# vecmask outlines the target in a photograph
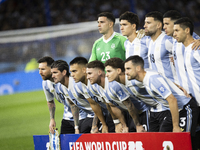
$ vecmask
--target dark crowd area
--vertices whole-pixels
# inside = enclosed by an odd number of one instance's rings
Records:
[[[39,27],[64,24],[75,23],[80,22],[93,21],[97,20],[97,16],[100,12],[107,11],[112,12],[115,16],[117,18],[126,11],[131,11],[137,14],[140,18],[141,23],[140,26],[142,28],[144,20],[144,15],[149,12],[157,10],[163,13],[171,9],[175,9],[181,12],[183,16],[189,17],[193,20],[195,24],[199,24],[200,20],[200,0],[146,0],[139,1],[133,0],[71,0],[12,0],[5,0],[0,3],[0,31],[20,29]]]

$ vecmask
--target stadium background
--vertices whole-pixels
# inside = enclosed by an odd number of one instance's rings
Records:
[[[0,91],[0,105],[0,149],[6,150],[15,149],[25,150],[34,149],[32,137],[33,134],[48,134],[49,114],[44,95],[41,89],[41,80],[37,69],[32,72],[24,71],[27,63],[34,58],[37,59],[47,55],[51,56],[55,59],[63,59],[68,62],[76,56],[82,56],[89,58],[94,41],[102,35],[98,33],[97,26],[97,14],[103,11],[111,11],[117,19],[123,12],[128,10],[138,14],[140,21],[140,28],[143,28],[144,16],[148,12],[156,10],[164,13],[168,10],[175,9],[181,12],[183,16],[188,16],[193,20],[195,27],[195,32],[200,35],[200,0],[161,0],[144,0],[140,1],[132,0],[120,0],[116,1],[112,0],[76,0],[70,1],[58,0],[0,0],[0,83],[0,87],[8,81],[14,88],[14,92],[5,91]],[[57,103],[56,117],[57,127],[60,127],[60,122],[62,118],[63,106]],[[119,26],[117,23],[114,30],[119,32]],[[25,91],[25,93],[20,93]]]

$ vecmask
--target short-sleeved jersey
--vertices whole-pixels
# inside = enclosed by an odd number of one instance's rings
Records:
[[[183,92],[183,91],[180,90],[172,81],[158,73],[158,72],[152,70],[148,70],[147,72],[146,70],[146,74],[143,80],[143,83],[147,91],[152,97],[153,98],[158,101],[162,103],[165,107],[169,107],[169,105],[166,99],[172,93],[177,100],[177,102],[179,110],[183,109],[184,105],[186,105],[190,100],[190,98],[186,97]]]
[[[95,115],[94,114],[94,113],[89,103],[83,94],[79,92],[79,90],[78,86],[82,85],[80,84],[75,83],[72,77],[69,78],[68,88],[68,92],[71,99],[70,100],[78,107],[84,110],[89,114]],[[83,90],[87,90],[86,91],[88,90],[84,88]]]
[[[123,84],[121,84],[116,81],[115,81],[117,86],[121,86],[118,88],[122,89],[121,95],[117,94],[117,92],[112,90],[113,91],[110,91],[109,82],[106,76],[105,81],[104,88],[99,85],[96,83],[91,86],[92,90],[104,99],[107,103],[111,103],[120,109],[125,110],[127,110],[126,106],[123,103],[123,101],[127,99],[127,98],[131,98],[131,101],[135,103],[133,104],[137,106],[135,107],[142,112],[148,109],[147,108],[142,105],[136,100],[135,101],[135,97],[131,96],[130,92],[129,94],[126,88]]]
[[[173,42],[173,50],[172,52],[174,60],[174,64],[175,66],[178,79],[178,84],[182,87],[189,93],[190,93],[189,89],[189,85],[188,81],[189,82],[187,78],[185,66],[183,65],[184,59],[185,46],[181,43],[174,39]],[[200,39],[200,37],[195,33],[193,33],[193,38],[196,39]]]
[[[146,89],[142,82],[136,81],[138,80],[133,79],[133,80],[126,81],[126,86],[128,90],[131,94],[136,96],[137,98],[145,103],[151,107],[150,110],[152,112],[159,112],[165,110],[169,110],[169,108],[164,106],[163,105],[163,104],[156,100],[152,98],[146,90]]]
[[[168,78],[174,82],[176,82],[178,81],[176,73],[175,68],[172,61],[170,59],[172,56],[173,39],[171,36],[167,36],[163,31],[155,41],[151,40],[150,39],[148,54],[150,68],[160,73],[164,76]]]
[[[122,84],[116,81],[111,81],[113,82],[109,82],[108,87],[108,89],[106,91],[107,97],[108,95],[108,100],[115,105],[118,106],[122,107],[122,108],[127,110],[126,106],[123,103],[123,101],[127,100],[129,97],[130,99],[134,105],[140,112],[140,113],[145,111],[149,109],[149,107],[143,102],[139,100],[133,95],[131,95],[125,86],[125,85]]]
[[[64,97],[62,92],[58,90],[57,85],[50,81],[50,80],[46,80],[42,82],[43,88],[44,94],[45,92],[46,99],[47,101],[51,101],[55,99],[54,98],[59,102],[63,104],[64,106],[64,110],[63,119],[68,120],[69,120],[73,121],[73,117],[68,101],[66,101],[65,97]],[[87,117],[87,113],[80,109],[79,114],[79,120],[83,119]]]
[[[189,81],[189,89],[192,95],[196,98],[199,107],[200,105],[200,51],[198,50],[192,50],[192,47],[193,43],[191,44],[185,48],[184,60],[186,72],[187,74],[187,78]]]
[[[89,86],[91,85],[89,80],[88,79],[87,86],[83,83],[81,82],[76,83],[76,87],[75,85],[76,90],[80,93],[79,94],[85,95],[83,96],[87,99],[88,98],[90,98],[96,102],[103,108],[104,108],[104,111],[107,111],[107,109],[106,105],[101,97],[96,93],[95,93],[87,87],[91,87]]]
[[[115,32],[114,32],[110,38],[106,40],[105,41],[103,37],[99,38],[101,39],[96,40],[94,44],[93,43],[92,53],[90,57],[89,62],[91,61],[98,60],[104,63],[109,59],[115,57],[122,58],[120,59],[125,60],[125,50],[124,43],[126,40],[126,38],[120,34]]]
[[[127,58],[131,56],[136,55],[137,55],[143,58],[144,62],[144,68],[149,68],[148,55],[148,42],[150,41],[150,37],[146,36],[144,36],[144,37],[140,39],[136,37],[131,43],[128,39],[125,41],[126,57]]]

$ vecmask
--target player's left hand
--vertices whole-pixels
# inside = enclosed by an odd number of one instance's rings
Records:
[[[192,49],[196,50],[200,50],[200,39],[196,40],[193,41],[195,41],[192,46]]]
[[[146,132],[146,131],[143,127],[142,125],[138,125],[140,126],[136,126],[136,131],[139,132]]]
[[[107,125],[103,125],[102,129],[102,133],[108,133],[108,126]]]
[[[92,128],[90,132],[91,133],[99,133],[99,130],[97,126],[92,126]]]

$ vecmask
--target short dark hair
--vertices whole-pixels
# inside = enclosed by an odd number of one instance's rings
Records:
[[[97,60],[93,61],[92,61],[87,64],[87,68],[97,68],[102,70],[103,72],[105,70],[105,66],[104,65],[101,61]]]
[[[51,66],[51,68],[57,68],[59,71],[63,72],[65,69],[67,72],[67,74],[66,74],[69,78],[70,75],[69,70],[69,66],[67,62],[63,60],[57,60],[53,62]]]
[[[132,24],[136,24],[136,31],[138,29],[139,23],[140,22],[139,19],[138,15],[134,13],[127,11],[126,12],[122,14],[119,18],[119,21],[124,20],[126,20]]]
[[[176,10],[171,10],[167,11],[165,14],[164,12],[163,18],[170,18],[170,19],[175,21],[181,18],[182,17],[180,12]]]
[[[160,21],[163,25],[163,16],[161,12],[157,11],[153,11],[148,13],[145,15],[145,19],[147,17],[152,17],[155,19],[153,20]]]
[[[125,62],[126,63],[130,61],[135,65],[140,65],[143,69],[144,67],[144,62],[143,58],[137,55],[133,55],[135,56],[131,56],[126,59]]]
[[[174,26],[175,24],[179,24],[181,28],[185,30],[187,28],[191,29],[190,30],[190,35],[193,35],[194,27],[193,22],[187,17],[183,17],[174,22]]]
[[[82,57],[75,57],[70,63],[70,65],[78,64],[81,65],[87,65],[88,61],[86,58]]]
[[[111,21],[112,21],[114,26],[115,22],[115,16],[110,12],[103,12],[99,14],[98,13],[98,17],[106,17]]]
[[[114,57],[109,59],[105,62],[104,66],[107,67],[105,66],[110,66],[116,69],[119,68],[120,68],[123,73],[125,71],[124,64],[123,60],[119,58],[115,57]]]
[[[48,67],[49,65],[49,68],[54,61],[54,59],[52,57],[46,56],[41,58],[36,62],[41,63],[46,62],[47,64]]]

